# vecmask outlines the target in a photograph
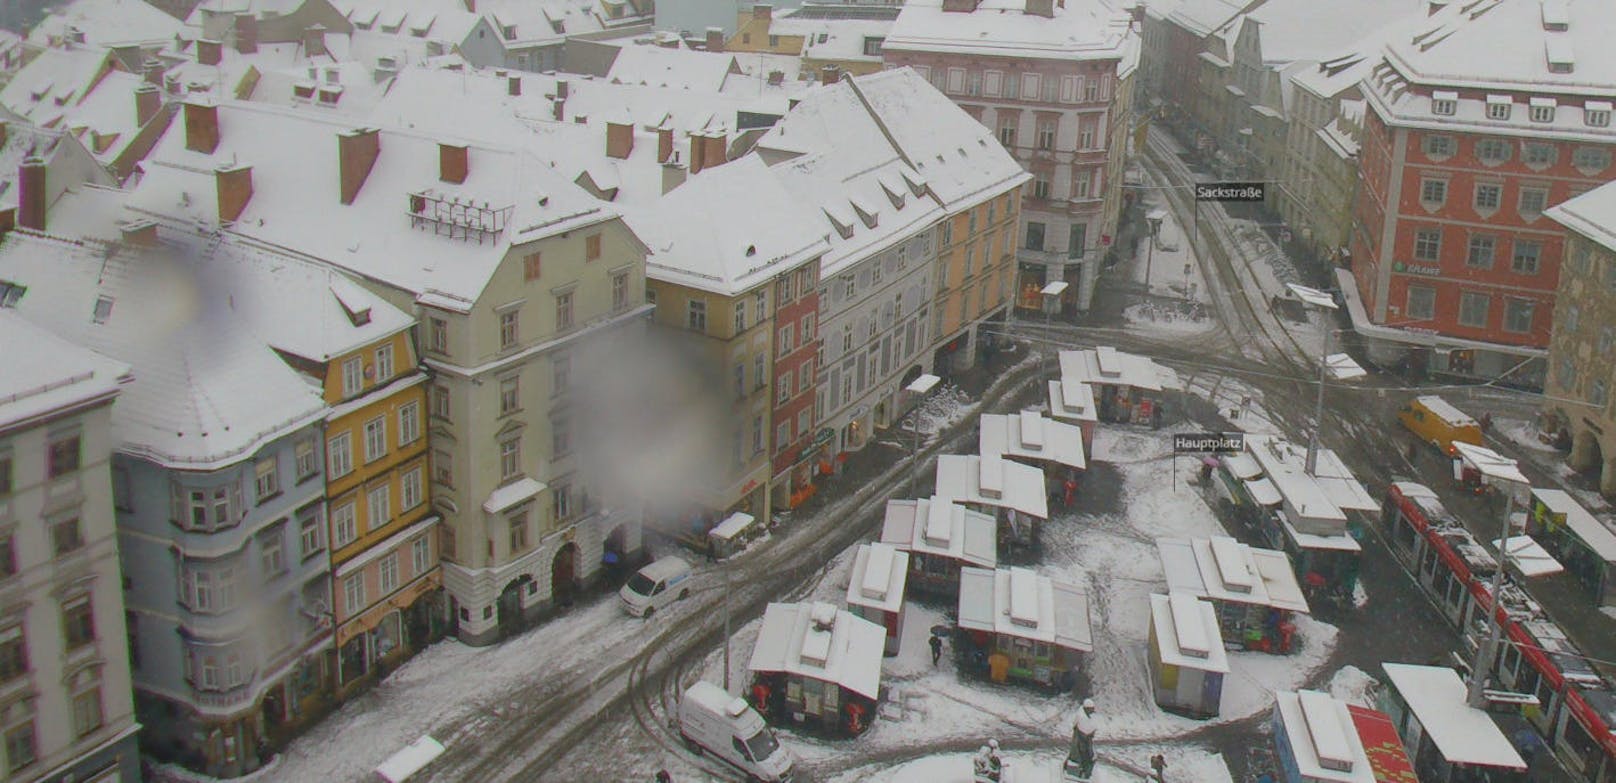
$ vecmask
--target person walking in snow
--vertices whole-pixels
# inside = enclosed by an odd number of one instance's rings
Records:
[[[671,775],[667,770],[663,769],[658,771],[655,777],[656,783],[672,783],[672,779]]]
[[[938,664],[942,653],[943,643],[941,637],[934,634],[930,638],[929,645],[930,643],[931,654],[934,667]]]

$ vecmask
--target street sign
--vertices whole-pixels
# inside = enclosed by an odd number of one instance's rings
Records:
[[[1173,435],[1174,453],[1238,453],[1244,450],[1244,433],[1236,432],[1232,433],[1182,433]]]
[[[1265,200],[1266,192],[1266,182],[1219,182],[1217,183],[1197,183],[1194,187],[1196,201],[1231,202],[1261,202]]]

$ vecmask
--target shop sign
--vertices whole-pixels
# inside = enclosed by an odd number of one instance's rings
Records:
[[[1437,266],[1433,266],[1413,264],[1407,264],[1403,262],[1395,262],[1393,268],[1394,271],[1399,273],[1431,277],[1437,277],[1441,276],[1441,269]]]
[[[823,445],[831,441],[834,437],[834,430],[831,428],[823,428],[816,433],[811,448],[815,448]]]

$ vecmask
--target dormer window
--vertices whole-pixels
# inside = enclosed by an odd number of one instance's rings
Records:
[[[1612,110],[1612,104],[1608,102],[1596,102],[1590,101],[1585,105],[1584,114],[1585,124],[1591,127],[1608,127],[1610,123]]]
[[[1513,102],[1509,96],[1495,95],[1488,95],[1486,101],[1486,117],[1491,120],[1510,120],[1512,112]]]
[[[505,25],[501,29],[502,38],[507,41],[516,39],[516,25]]]
[[[1530,100],[1529,116],[1531,121],[1537,123],[1548,123],[1553,122],[1555,118],[1557,105],[1555,99],[1535,97]]]
[[[26,286],[6,280],[0,279],[0,308],[14,308],[27,290]]]
[[[1456,92],[1446,91],[1438,91],[1433,93],[1432,102],[1432,114],[1443,116],[1452,116],[1456,113],[1458,96]]]

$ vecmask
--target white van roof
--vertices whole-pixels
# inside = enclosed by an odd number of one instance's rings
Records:
[[[641,568],[639,573],[652,581],[659,581],[683,573],[690,572],[690,567],[687,562],[677,557],[663,557]]]
[[[683,699],[694,703],[713,713],[733,716],[745,711],[746,703],[739,698],[731,695],[721,687],[711,682],[703,680],[692,685],[685,691]],[[740,702],[740,710],[731,712],[735,702]]]

